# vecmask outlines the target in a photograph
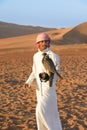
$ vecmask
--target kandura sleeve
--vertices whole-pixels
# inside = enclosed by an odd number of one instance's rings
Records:
[[[57,54],[55,57],[55,65],[56,69],[58,72],[59,74],[60,72],[60,58]]]
[[[27,83],[30,87],[31,83],[35,80],[35,68],[34,57],[33,60],[33,65],[31,75],[30,73],[28,80],[27,78],[26,85]]]

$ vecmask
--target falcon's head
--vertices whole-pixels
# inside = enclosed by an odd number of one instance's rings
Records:
[[[47,59],[49,56],[48,57],[47,53],[43,53],[42,56],[43,54],[43,58]]]

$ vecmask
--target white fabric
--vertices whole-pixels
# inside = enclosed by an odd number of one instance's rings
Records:
[[[39,51],[34,55],[33,60],[33,65],[32,72],[29,77],[27,81],[25,82],[30,86],[33,80],[36,79],[36,84],[37,88],[36,89],[37,99],[36,116],[38,130],[62,130],[61,122],[60,119],[58,111],[57,102],[56,88],[56,83],[57,75],[55,74],[54,76],[53,83],[52,87],[49,87],[49,81],[45,82],[41,82],[39,78],[39,73],[43,72],[47,72],[46,71],[42,63],[42,53],[44,52]],[[60,60],[58,56],[48,48],[45,50],[46,52],[53,61],[58,71],[60,71]]]

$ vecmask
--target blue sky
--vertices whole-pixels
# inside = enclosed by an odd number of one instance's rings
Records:
[[[75,26],[79,24],[87,21],[87,0],[0,0],[0,21],[2,21],[6,22],[19,24],[24,25],[42,26],[45,27],[57,27],[55,28],[68,27]]]

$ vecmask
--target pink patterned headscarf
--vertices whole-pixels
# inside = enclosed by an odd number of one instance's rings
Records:
[[[36,42],[35,42],[38,49],[39,49],[39,44],[37,44],[41,41],[48,40],[49,42],[48,46],[46,47],[50,47],[50,42],[51,40],[48,34],[44,33],[40,33],[40,35],[39,33],[36,39]]]

